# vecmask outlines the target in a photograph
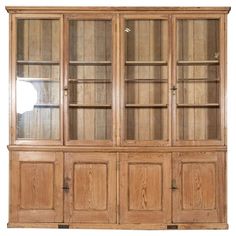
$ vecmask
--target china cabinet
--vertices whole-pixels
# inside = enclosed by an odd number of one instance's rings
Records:
[[[227,149],[226,130],[226,70],[227,62],[226,47],[228,7],[54,7],[7,7],[10,17],[10,143],[8,147],[10,154],[10,192],[9,227],[104,228],[125,229],[227,229],[226,194],[226,153]]]

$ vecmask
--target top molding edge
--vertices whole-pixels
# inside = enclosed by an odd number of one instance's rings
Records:
[[[40,13],[45,11],[49,12],[62,13],[80,11],[84,11],[88,12],[93,11],[112,11],[116,12],[122,11],[126,12],[127,11],[153,11],[170,12],[168,11],[175,12],[181,12],[185,11],[198,12],[205,12],[205,11],[209,12],[214,12],[229,13],[231,9],[231,7],[155,7],[122,7],[113,7],[97,6],[92,7],[80,6],[82,7],[75,6],[65,7],[59,6],[61,7],[49,6],[51,7],[45,6],[7,6],[5,7],[8,13],[19,13],[23,12],[25,13],[30,12],[28,13],[34,12],[38,12]]]

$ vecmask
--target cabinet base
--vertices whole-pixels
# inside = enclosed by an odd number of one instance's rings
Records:
[[[176,224],[88,224],[72,223],[68,224],[64,223],[8,223],[8,228],[69,228],[88,229],[125,229],[136,230],[140,229],[155,230],[162,230],[171,229],[178,230],[178,229],[182,230],[187,229],[185,230],[192,229],[208,229],[212,230],[217,229],[228,229],[228,224],[224,223],[198,223]],[[65,225],[65,227],[60,226]]]

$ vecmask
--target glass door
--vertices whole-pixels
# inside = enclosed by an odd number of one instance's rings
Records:
[[[177,145],[187,144],[198,145],[220,144],[223,140],[223,117],[224,105],[220,99],[224,93],[223,69],[224,59],[224,52],[221,46],[223,43],[223,37],[220,37],[222,28],[220,18],[210,18],[198,16],[196,18],[192,16],[190,17],[177,18],[175,22],[176,36],[175,47],[176,45],[175,72],[174,91],[176,102],[176,115],[175,140]]]
[[[16,103],[12,113],[13,122],[16,123],[16,129],[12,132],[14,136],[12,142],[19,144],[27,143],[34,144],[58,144],[62,143],[61,120],[61,98],[60,94],[61,84],[61,73],[60,69],[61,57],[61,43],[60,39],[61,21],[59,17],[55,16],[52,18],[51,16],[41,15],[29,18],[26,14],[19,18],[15,18],[13,32],[16,31],[16,44],[11,49],[16,51],[16,58],[13,58],[13,66],[17,67],[11,71],[13,76],[12,85],[16,93]]]
[[[66,61],[67,71],[67,79],[65,83],[67,106],[67,143],[80,145],[99,145],[112,144],[114,132],[113,119],[113,75],[114,71],[113,69],[114,61],[112,32],[113,34],[113,22],[111,16],[98,16],[91,18],[87,15],[67,19],[68,43],[67,51],[68,57]]]
[[[122,109],[122,140],[124,145],[169,145],[169,133],[170,129],[169,120],[170,105],[169,96],[169,68],[170,64],[169,59],[168,17],[159,17],[156,15],[143,15],[135,17],[128,15],[123,18],[121,30],[122,38],[122,58],[121,62],[123,94],[121,107]]]

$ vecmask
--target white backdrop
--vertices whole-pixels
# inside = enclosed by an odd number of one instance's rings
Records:
[[[58,1],[40,0],[0,0],[0,236],[29,236],[49,235],[53,234],[62,235],[100,235],[104,236],[113,234],[113,236],[126,234],[133,235],[155,235],[159,234],[166,235],[190,235],[211,235],[236,235],[236,1],[234,0],[176,0],[147,0],[143,1],[133,0],[88,0],[84,1],[80,0],[62,0]],[[15,6],[49,6],[47,5],[56,6],[114,6],[230,6],[232,7],[228,20],[228,108],[228,222],[231,228],[227,231],[223,230],[215,231],[158,231],[127,231],[119,230],[115,231],[107,230],[82,230],[36,229],[7,229],[8,215],[8,196],[9,170],[7,145],[8,143],[8,67],[8,50],[9,46],[8,17],[5,7],[10,5]]]

